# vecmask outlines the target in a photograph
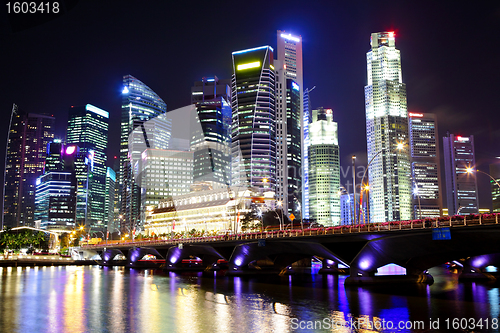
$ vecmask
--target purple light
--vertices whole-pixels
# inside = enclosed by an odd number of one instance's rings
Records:
[[[65,153],[68,155],[69,155],[73,154],[76,150],[76,146],[72,145],[70,147],[69,145],[66,149]]]
[[[327,259],[326,262],[328,265],[333,265],[334,263],[334,261],[329,259]]]
[[[360,262],[359,267],[364,270],[368,269],[370,266],[370,261],[368,260],[364,260]]]
[[[243,261],[242,258],[239,257],[235,259],[235,265],[239,267],[239,265],[240,267]]]
[[[471,263],[472,268],[473,267],[480,268],[486,264],[487,258],[483,256],[479,256],[479,257],[474,258]]]
[[[179,258],[177,256],[173,256],[170,258],[170,262],[173,264],[175,264],[178,260]]]

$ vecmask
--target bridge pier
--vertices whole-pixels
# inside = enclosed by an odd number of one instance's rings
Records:
[[[320,260],[322,261],[322,268],[317,272],[320,274],[349,274],[349,268],[339,268],[339,263],[335,261],[328,259],[323,258],[325,259]]]
[[[500,262],[500,253],[493,253],[495,254],[490,254],[471,257],[462,262],[463,266],[462,271],[459,277],[459,281],[496,281],[499,276],[497,272],[487,272],[485,267],[491,266],[489,265],[498,267]]]

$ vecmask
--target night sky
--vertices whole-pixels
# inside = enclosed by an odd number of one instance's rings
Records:
[[[338,122],[341,162],[344,168],[350,164],[350,156],[355,153],[359,165],[366,164],[366,147],[364,93],[366,82],[366,53],[370,48],[370,33],[382,31],[395,31],[397,48],[401,51],[403,79],[407,86],[408,111],[437,113],[441,150],[443,137],[447,131],[459,135],[474,135],[477,166],[484,172],[500,153],[499,107],[500,85],[500,3],[463,1],[289,1],[278,2],[256,1],[81,1],[60,1],[64,14],[52,20],[32,27],[43,15],[18,14],[9,18],[5,4],[0,13],[1,76],[0,87],[0,144],[5,145],[12,102],[27,112],[54,114],[57,118],[56,134],[64,136],[68,108],[72,105],[93,104],[110,112],[110,157],[118,154],[122,75],[131,74],[152,88],[167,104],[167,109],[172,110],[190,104],[190,87],[204,76],[217,76],[225,80],[231,76],[231,51],[266,45],[276,48],[276,30],[283,30],[303,37],[304,87],[317,86],[311,94],[312,108],[322,106],[334,109],[334,119]],[[478,175],[480,207],[491,207],[488,177]],[[2,148],[0,155],[2,162],[5,154]]]

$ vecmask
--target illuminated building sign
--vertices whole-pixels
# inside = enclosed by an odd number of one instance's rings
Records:
[[[87,104],[85,108],[86,108],[87,111],[90,111],[102,116],[106,118],[109,118],[109,114],[108,112],[94,106],[90,104]]]
[[[295,90],[299,91],[299,89],[300,89],[298,84],[294,82],[292,82],[292,88]]]
[[[283,38],[296,42],[300,42],[300,38],[293,36],[290,34],[286,35],[288,34],[281,34],[280,36]]]
[[[468,142],[469,140],[469,138],[467,137],[457,136],[456,139],[460,142]]]
[[[258,61],[256,62],[249,63],[238,65],[237,64],[237,69],[238,71],[252,68],[256,68],[260,67],[261,64],[260,61]]]
[[[127,86],[124,86],[123,91],[122,89],[122,94],[128,94],[129,92],[129,90]]]
[[[423,117],[423,114],[421,113],[414,113],[410,112],[409,115],[409,117],[419,117],[419,118]]]
[[[235,54],[240,54],[249,52],[259,50],[268,48],[273,52],[274,52],[273,48],[269,46],[260,46],[262,47],[258,47],[244,50],[231,53],[234,55]]]

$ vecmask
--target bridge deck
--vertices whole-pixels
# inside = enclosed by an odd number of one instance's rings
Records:
[[[350,225],[322,228],[287,230],[283,230],[264,232],[243,233],[222,235],[204,237],[147,239],[139,241],[113,241],[103,242],[93,245],[84,245],[81,247],[98,250],[107,247],[119,248],[124,247],[159,246],[174,246],[178,244],[207,243],[230,241],[238,241],[253,240],[273,238],[297,238],[313,236],[332,235],[373,233],[386,232],[395,232],[401,230],[419,230],[443,227],[458,228],[470,226],[474,226],[498,224],[498,214],[485,214],[481,215],[457,216],[427,220],[391,221],[393,222],[363,224],[357,225]]]

